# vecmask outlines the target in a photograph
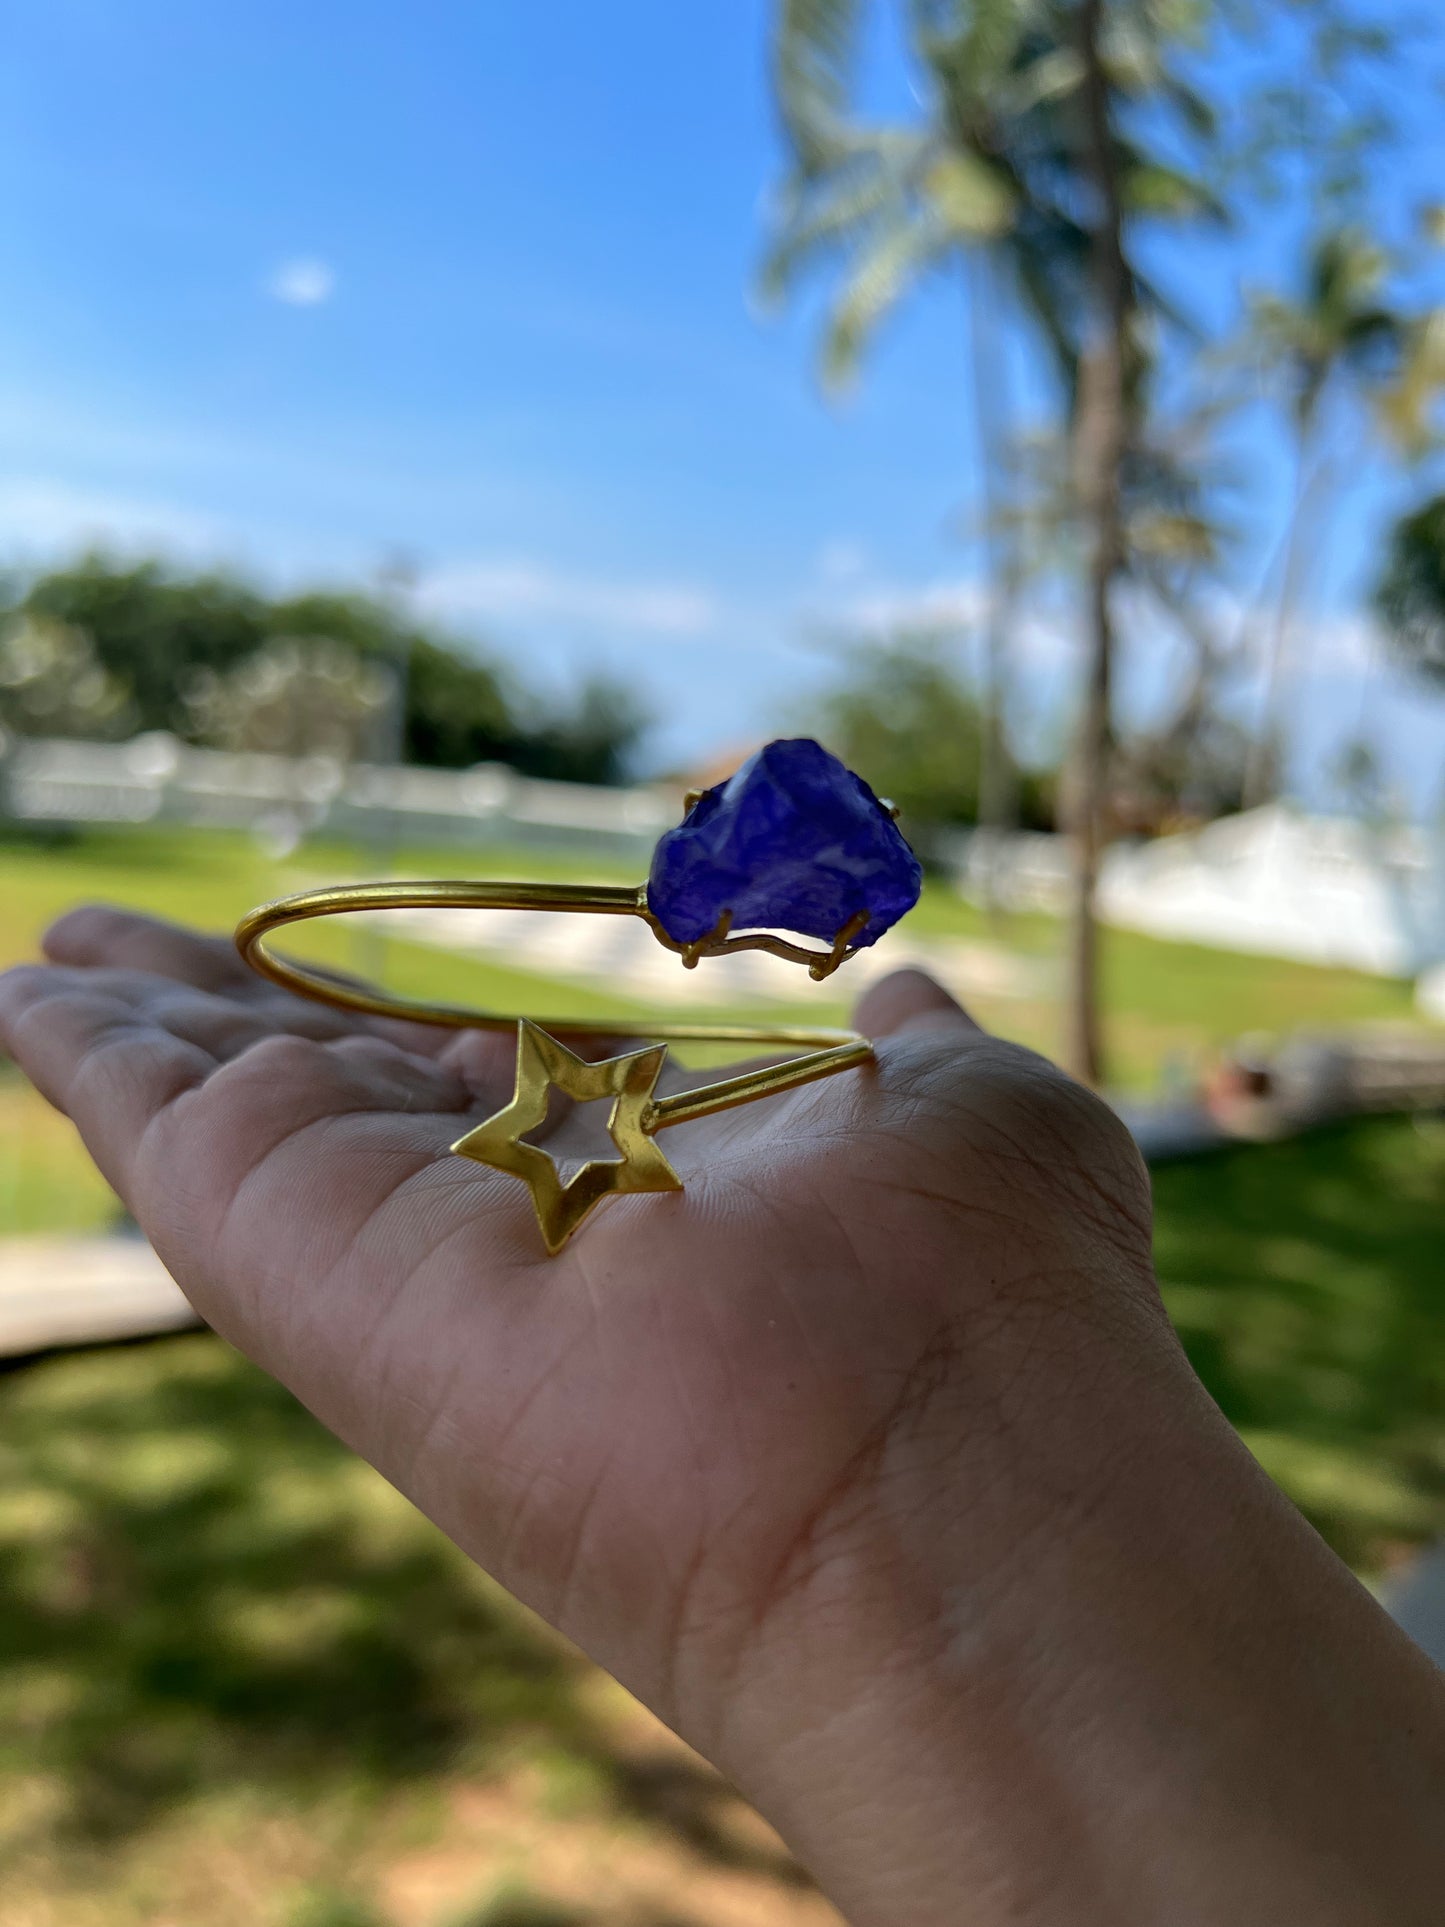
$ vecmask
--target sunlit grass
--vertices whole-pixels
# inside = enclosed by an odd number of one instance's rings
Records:
[[[49,1107],[10,1065],[0,1058],[0,1237],[66,1230],[85,1232],[101,1229],[114,1220],[118,1208],[114,1196],[85,1153],[73,1125]]]
[[[734,1797],[614,1688],[489,1582],[382,1480],[325,1433],[288,1395],[208,1334],[49,1359],[0,1378],[0,1927],[151,1927],[163,1919],[229,1927],[364,1919],[380,1924],[522,1921],[521,1899],[551,1893],[555,1921],[643,1927],[651,1888],[729,1882],[760,1927],[803,1927],[829,1919],[775,1845],[747,1834]]]
[[[1171,1314],[1206,1385],[1264,1463],[1342,1552],[1359,1563],[1377,1564],[1391,1538],[1412,1539],[1445,1529],[1445,1298],[1441,1258],[1445,1205],[1445,1121],[1390,1117],[1337,1126],[1277,1145],[1243,1147],[1156,1170],[1157,1260]]]

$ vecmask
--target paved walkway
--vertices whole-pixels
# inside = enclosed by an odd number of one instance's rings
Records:
[[[753,950],[707,961],[700,972],[684,971],[677,956],[660,945],[640,919],[623,916],[568,916],[546,911],[420,909],[375,913],[383,930],[435,947],[592,988],[604,987],[649,1006],[696,1004],[702,998],[714,1003],[771,1004],[818,999],[818,987],[798,965]],[[962,999],[978,994],[1033,1000],[1050,994],[1053,972],[1049,962],[985,942],[943,938],[912,938],[902,931],[890,934],[880,947],[862,950],[848,962],[837,981],[842,994],[851,997],[876,978],[907,965],[926,969]]]
[[[48,1236],[0,1240],[0,1357],[22,1356],[59,1346],[100,1343],[177,1329],[197,1323],[196,1316],[146,1241],[139,1237],[113,1235],[88,1237]]]
[[[1402,1575],[1384,1588],[1381,1601],[1399,1625],[1438,1666],[1445,1670],[1445,1544],[1437,1544],[1418,1556]]]

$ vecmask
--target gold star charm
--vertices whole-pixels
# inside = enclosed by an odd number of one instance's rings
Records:
[[[528,1185],[547,1252],[555,1255],[595,1205],[609,1195],[680,1190],[683,1184],[643,1123],[667,1049],[663,1044],[593,1063],[579,1057],[530,1020],[519,1019],[515,1093],[512,1102],[456,1141],[452,1151],[520,1178]],[[554,1085],[577,1102],[614,1098],[607,1125],[621,1159],[589,1160],[564,1184],[555,1162],[543,1149],[521,1141],[546,1120],[549,1089]]]

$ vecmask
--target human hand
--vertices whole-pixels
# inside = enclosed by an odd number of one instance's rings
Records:
[[[878,1040],[876,1065],[675,1130],[666,1144],[686,1191],[607,1203],[557,1259],[545,1259],[524,1187],[447,1152],[452,1140],[511,1093],[512,1038],[356,1020],[270,988],[225,944],[114,910],[68,916],[47,939],[53,967],[13,971],[0,985],[0,1039],[64,1112],[202,1316],[280,1379],[499,1579],[612,1671],[758,1800],[860,1927],[959,1921],[1245,1921],[1231,1900],[1271,1880],[1269,1922],[1416,1918],[1404,1912],[1324,1912],[1351,1889],[1311,1887],[1311,1852],[1332,1850],[1369,1802],[1356,1783],[1276,1787],[1256,1705],[1330,1759],[1315,1707],[1320,1633],[1359,1640],[1371,1666],[1424,1688],[1374,1611],[1255,1471],[1189,1373],[1161,1311],[1150,1268],[1148,1183],[1128,1136],[1106,1108],[1032,1054],[986,1036],[929,980],[903,972],[865,997],[858,1023]],[[548,1141],[556,1156],[581,1149],[596,1119],[571,1114]],[[1176,1830],[1172,1865],[1150,1861],[1139,1827]]]

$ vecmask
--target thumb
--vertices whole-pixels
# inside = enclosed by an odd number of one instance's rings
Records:
[[[904,968],[870,985],[858,1000],[854,1015],[855,1027],[873,1040],[926,1026],[981,1035],[983,1030],[953,997],[928,974],[915,968]]]

